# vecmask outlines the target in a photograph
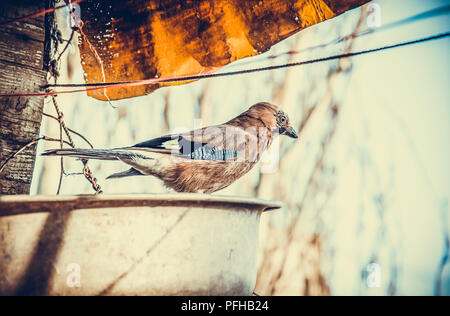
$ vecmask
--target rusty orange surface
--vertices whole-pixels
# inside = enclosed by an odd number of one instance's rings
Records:
[[[81,17],[84,23],[80,38],[80,52],[86,83],[128,81],[162,77],[198,74],[213,71],[236,60],[265,52],[273,45],[304,28],[331,18],[348,10],[368,2],[368,0],[266,0],[262,1],[224,0],[164,0],[113,0],[109,1],[93,0],[81,1]],[[114,88],[89,91],[88,95],[100,100],[115,100],[147,94],[166,84],[161,84]]]

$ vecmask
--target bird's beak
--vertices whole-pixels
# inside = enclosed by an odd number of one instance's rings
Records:
[[[292,138],[297,139],[298,137],[298,135],[294,128],[293,128],[289,126],[289,127],[286,128],[284,134]]]

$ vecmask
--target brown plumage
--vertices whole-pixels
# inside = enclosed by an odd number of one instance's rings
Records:
[[[211,193],[226,187],[248,172],[260,159],[264,151],[269,148],[274,137],[280,134],[294,138],[298,137],[295,131],[289,124],[289,120],[286,114],[271,103],[263,102],[251,106],[248,110],[231,120],[223,124],[204,128],[185,133],[167,135],[134,145],[130,147],[111,149],[58,149],[46,151],[43,155],[71,156],[87,159],[120,160],[131,166],[129,170],[111,175],[107,178],[117,178],[136,175],[152,175],[162,180],[167,187],[179,192],[196,192]]]

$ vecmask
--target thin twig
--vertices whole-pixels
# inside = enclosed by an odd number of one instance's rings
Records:
[[[71,43],[75,32],[76,31],[72,29],[72,31],[70,37],[62,51],[59,55],[57,59],[58,62],[62,56],[65,52]]]
[[[71,147],[74,148],[75,146],[72,138],[67,128],[63,119],[63,115],[59,108],[59,107],[56,101],[56,97],[54,96],[52,96],[52,101],[55,108],[57,114],[57,118],[67,137],[69,141]]]
[[[57,192],[56,194],[59,195],[62,183],[63,175],[65,172],[64,167],[63,156],[61,156],[60,159],[60,173],[58,185]],[[60,136],[60,148],[63,149],[63,131],[62,124],[59,124]],[[62,115],[60,118],[60,122],[62,119]]]
[[[435,296],[442,296],[442,286],[445,266],[449,263],[450,259],[450,239],[449,230],[447,225],[448,221],[447,219],[448,209],[448,200],[442,206],[442,219],[444,235],[444,251],[439,265],[435,287]]]
[[[99,54],[96,49],[89,40],[86,34],[84,33],[83,28],[84,24],[83,21],[80,21],[81,24],[78,30],[81,35],[82,35],[83,39],[87,44],[90,50],[93,54],[101,70],[102,78],[103,83],[106,83],[106,77],[103,62]],[[106,86],[103,90],[103,93],[107,100],[110,105],[110,106],[114,107],[112,104],[110,99],[107,93],[107,89]]]
[[[94,148],[94,147],[90,141],[84,136],[80,133],[72,129],[67,127],[67,130],[71,133],[76,135],[82,139],[92,148]],[[50,114],[46,113],[43,112],[42,114],[47,117],[51,118],[59,122],[59,119],[56,117]]]
[[[55,142],[59,142],[62,140],[53,138],[46,136],[42,136],[30,142],[23,146],[17,151],[5,160],[0,167],[0,173],[1,173],[8,162],[22,152],[27,148],[35,144],[40,140],[51,141]],[[62,142],[69,145],[69,143],[65,141]]]
[[[72,173],[64,173],[65,176],[73,176],[80,175],[84,175],[84,173],[82,172],[76,172]]]
[[[102,193],[101,186],[97,183],[97,179],[92,175],[92,173],[87,164],[88,160],[84,159],[80,160],[82,161],[84,167],[83,169],[83,173],[86,179],[91,183],[92,187],[96,192],[96,194],[98,194]],[[62,129],[63,129],[69,141],[69,146],[75,149],[75,145],[71,136],[69,130],[66,126],[64,121],[62,118],[62,114],[56,101],[56,96],[52,96],[52,100],[56,111],[58,116],[58,120]]]

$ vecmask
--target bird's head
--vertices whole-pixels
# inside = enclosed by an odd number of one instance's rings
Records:
[[[273,104],[266,102],[262,102],[254,105],[247,111],[248,115],[261,119],[265,126],[269,128],[273,133],[277,133],[288,136],[292,138],[298,138],[298,135],[294,128],[290,124],[289,118],[286,113]]]

